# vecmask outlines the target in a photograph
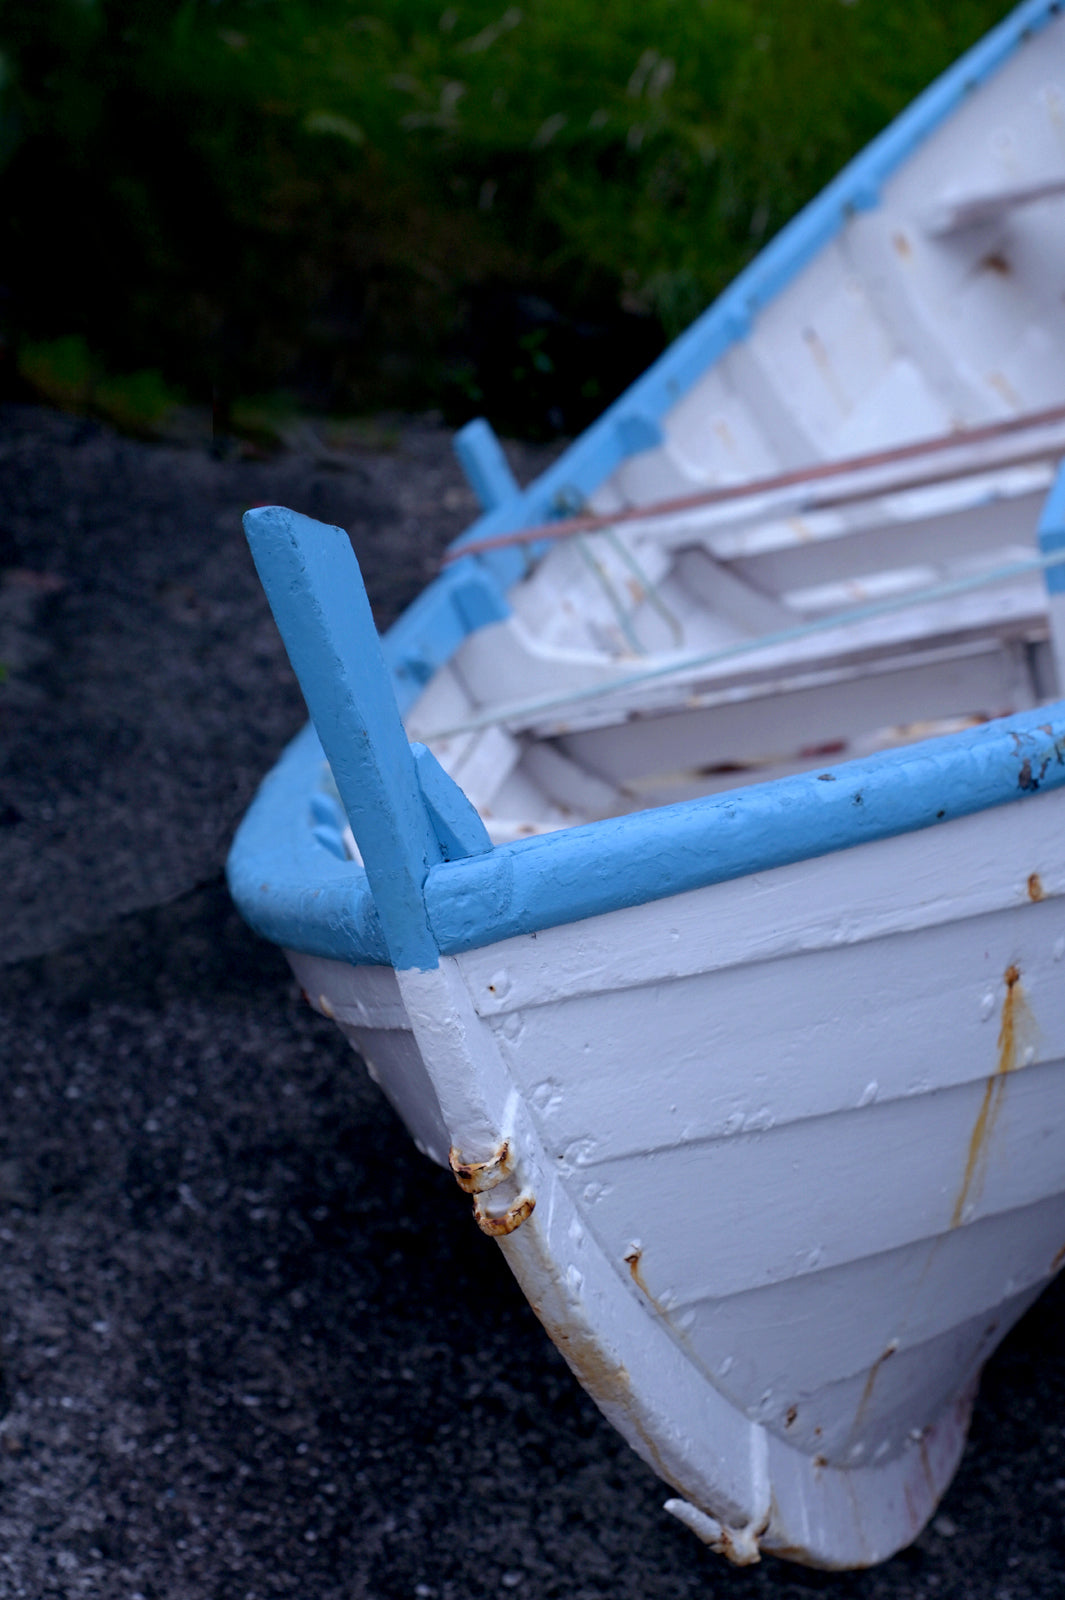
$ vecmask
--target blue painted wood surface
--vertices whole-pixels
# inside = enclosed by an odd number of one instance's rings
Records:
[[[1044,558],[1058,557],[1058,562],[1043,569],[1047,590],[1050,595],[1065,593],[1065,565],[1060,559],[1065,549],[1065,463],[1059,469],[1055,482],[1044,505],[1038,528],[1038,537],[1041,552]]]
[[[485,511],[491,511],[520,495],[520,489],[494,430],[485,419],[479,418],[469,423],[456,434],[454,441],[455,452],[471,487]]]
[[[253,557],[361,852],[392,963],[401,968],[436,966],[439,955],[426,921],[422,889],[430,866],[441,860],[441,852],[424,801],[356,559],[346,532],[277,506],[249,510],[243,521]]]

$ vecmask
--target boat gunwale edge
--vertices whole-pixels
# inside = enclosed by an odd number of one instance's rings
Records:
[[[926,828],[1065,787],[1065,707],[1065,700],[918,744],[677,804],[592,822],[495,846],[491,851],[431,866],[423,890],[428,924],[441,955],[454,955],[500,942]],[[311,802],[325,759],[310,724],[289,746],[253,801],[236,835],[226,868],[230,889],[245,918],[258,933],[283,947],[358,965],[391,964],[364,870],[357,862],[340,860],[315,838]]]

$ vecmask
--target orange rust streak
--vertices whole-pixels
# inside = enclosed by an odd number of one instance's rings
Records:
[[[876,1360],[870,1369],[851,1427],[851,1435],[855,1432],[859,1426],[866,1408],[871,1398],[876,1381],[883,1364],[895,1353],[898,1347],[897,1341],[892,1341]]]
[[[1029,899],[1033,902],[1039,902],[1045,898],[1045,891],[1038,873],[1033,872],[1029,876],[1027,882],[1027,891]]]
[[[990,1142],[1001,1106],[1006,1078],[1017,1067],[1017,1038],[1019,1013],[1025,1004],[1018,967],[1011,965],[1004,974],[1007,987],[997,1045],[998,1059],[995,1072],[988,1078],[981,1106],[970,1138],[963,1181],[952,1213],[951,1228],[959,1226],[970,1194],[982,1179]]]
[[[928,1450],[926,1437],[922,1436],[919,1447],[919,1455],[921,1467],[930,1496],[934,1505],[937,1501],[942,1491],[936,1480]]]
[[[673,1327],[669,1312],[649,1289],[641,1269],[642,1250],[635,1249],[624,1257],[629,1267],[633,1281],[655,1311],[669,1326]],[[674,1329],[687,1346],[688,1341],[680,1330]]]
[[[524,1248],[503,1246],[507,1261],[530,1302],[532,1309],[579,1381],[609,1417],[611,1410],[620,1411],[642,1444],[648,1460],[661,1479],[685,1498],[690,1491],[669,1471],[660,1454],[656,1440],[644,1424],[626,1368],[606,1354],[591,1330],[582,1324],[582,1320],[566,1313],[566,1300],[555,1265],[548,1252],[543,1238],[534,1224],[521,1236]],[[547,1283],[537,1284],[527,1269],[534,1257]]]

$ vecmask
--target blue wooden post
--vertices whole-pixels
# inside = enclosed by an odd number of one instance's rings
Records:
[[[427,924],[423,891],[428,868],[441,860],[441,851],[425,804],[354,552],[345,532],[279,506],[249,510],[243,522],[256,567],[337,785],[361,853],[390,954],[397,969],[432,968],[439,964],[439,951]]]
[[[520,488],[511,470],[499,441],[486,419],[479,418],[469,422],[454,438],[454,449],[468,482],[486,512],[490,512],[520,494]]]

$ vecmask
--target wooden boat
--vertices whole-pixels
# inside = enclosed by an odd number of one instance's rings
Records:
[[[423,1151],[450,1167],[576,1374],[627,1439],[673,1489],[667,1506],[718,1551],[743,1564],[768,1551],[821,1567],[867,1566],[909,1542],[929,1518],[959,1459],[981,1363],[1065,1259],[1065,704],[1054,703],[1065,574],[1065,476],[1047,493],[1062,420],[1065,21],[1043,1],[1023,5],[878,139],[614,408],[525,493],[515,490],[483,426],[461,444],[490,509],[380,647],[347,535],[276,507],[248,513],[247,536],[313,719],[267,779],[234,841],[229,882],[248,921],[284,948],[310,1000],[353,1041]]]

